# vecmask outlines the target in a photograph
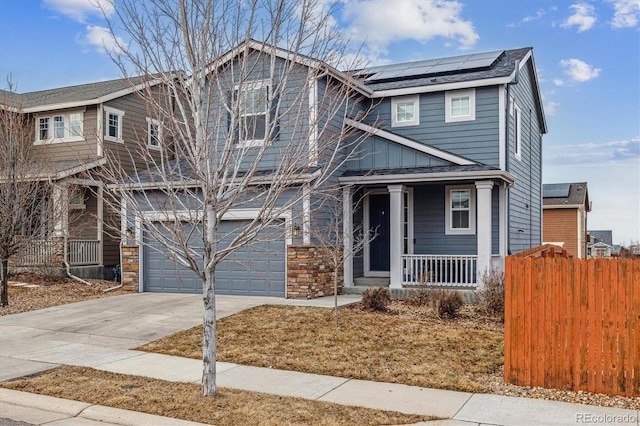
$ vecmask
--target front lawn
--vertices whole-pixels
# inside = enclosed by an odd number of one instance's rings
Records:
[[[416,307],[400,302],[394,302],[387,313],[365,311],[359,305],[339,310],[340,327],[336,330],[332,311],[327,309],[280,306],[260,306],[218,321],[218,361],[368,380],[398,383],[426,387],[474,392],[486,391],[487,377],[500,372],[503,364],[503,333],[501,325],[491,320],[478,320],[477,311],[466,305],[462,318],[454,321],[437,319],[428,313],[426,307]],[[202,327],[195,327],[140,347],[140,350],[201,359]]]

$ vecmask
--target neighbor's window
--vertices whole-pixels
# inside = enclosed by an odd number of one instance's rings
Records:
[[[64,138],[65,134],[65,125],[64,116],[54,116],[53,137],[56,138]]]
[[[475,192],[473,186],[446,186],[446,213],[445,220],[446,234],[475,234]]]
[[[154,148],[160,148],[160,143],[161,135],[160,137],[161,129],[160,123],[158,120],[147,118],[147,123],[148,127],[147,132],[147,143],[149,147]]]
[[[83,112],[73,112],[48,116],[38,115],[38,124],[36,136],[36,143],[48,142],[49,143],[56,143],[83,139],[83,130],[82,126],[83,118]]]
[[[104,107],[106,120],[105,129],[105,139],[112,141],[123,142],[122,137],[122,126],[123,122],[124,112],[110,107]]]
[[[475,120],[475,89],[466,89],[464,90],[449,91],[445,92],[445,122],[449,123],[450,122],[471,121]]]
[[[392,98],[391,105],[392,103],[392,127],[397,127],[417,125],[419,124],[419,95],[407,96]]]
[[[76,136],[83,136],[83,117],[81,113],[74,113],[69,115],[69,136],[73,137]]]
[[[46,117],[39,118],[38,136],[37,139],[39,141],[43,141],[48,139],[49,137],[49,118],[47,117]]]
[[[263,143],[266,137],[268,124],[269,98],[269,83],[266,81],[256,81],[258,82],[245,83],[236,87],[236,94],[239,104],[239,115],[238,119],[239,133],[239,143],[247,145],[255,145]]]

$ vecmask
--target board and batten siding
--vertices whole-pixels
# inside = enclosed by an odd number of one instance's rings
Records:
[[[520,159],[516,158],[515,151],[516,138],[514,125],[515,115],[511,115],[511,111],[506,111],[508,123],[508,164],[507,171],[515,177],[515,183],[509,188],[509,252],[516,253],[540,245],[542,240],[542,135],[538,107],[534,98],[533,77],[531,60],[521,70],[517,84],[512,84],[509,89],[510,95],[515,103],[520,108],[521,118],[521,154]]]
[[[91,161],[96,159],[98,154],[97,135],[97,108],[94,104],[86,107],[60,110],[39,113],[35,116],[37,124],[37,117],[52,117],[56,115],[78,112],[83,112],[83,132],[84,140],[47,143],[35,146],[34,153],[35,159],[47,162],[63,161],[67,160],[74,161]],[[35,142],[36,134],[34,128],[33,136]]]
[[[450,123],[445,123],[445,91],[419,94],[419,113],[420,121],[418,125],[401,127],[391,127],[391,103],[392,97],[381,99],[363,121],[369,124],[410,139],[495,167],[499,167],[499,92],[497,86],[475,88],[476,110],[476,120]]]

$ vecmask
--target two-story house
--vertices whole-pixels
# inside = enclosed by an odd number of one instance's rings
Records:
[[[579,258],[587,258],[587,246],[589,242],[587,228],[587,216],[593,206],[588,195],[587,182],[577,182],[575,183],[543,184],[543,239],[545,243],[561,246],[572,256]]]
[[[242,52],[268,57],[262,63],[277,66],[294,64],[302,70],[294,80],[307,111],[291,122],[313,129],[330,120],[336,132],[348,132],[363,139],[357,154],[349,158],[327,183],[338,184],[342,192],[341,215],[343,234],[344,286],[353,286],[359,281],[374,278],[388,282],[392,289],[424,283],[452,288],[478,288],[480,274],[490,268],[501,268],[505,256],[542,244],[542,136],[547,132],[532,48],[520,48],[368,68],[342,73],[324,63],[251,41],[224,56],[232,64]],[[283,231],[279,240],[267,242],[271,254],[267,260],[253,245],[241,249],[234,265],[260,257],[259,270],[241,272],[236,266],[219,267],[216,273],[217,293],[306,297],[291,279],[290,271],[309,264],[308,256],[298,263],[289,247],[318,245],[309,219],[311,206],[320,204],[321,193],[308,195],[283,218]],[[157,245],[152,251],[144,229],[136,225],[136,241],[145,243],[140,246],[138,283],[140,291],[200,292],[201,280]],[[244,84],[251,96],[235,93],[241,99],[253,100],[250,107],[240,107],[239,112],[251,109],[254,132],[269,120],[269,109],[254,101],[259,94],[270,100],[277,95],[269,67],[256,67]],[[332,84],[349,85],[353,90],[353,102],[329,117],[318,116],[321,102],[326,102]],[[318,145],[337,133],[312,131],[301,148],[308,150],[309,166],[322,167],[317,154]],[[358,252],[353,251],[354,231],[372,229],[374,237]],[[238,212],[221,221],[222,232],[230,232],[242,220],[251,220]],[[336,209],[324,208],[313,212],[313,223],[329,223]],[[234,95],[234,76],[216,74],[217,83],[228,84],[228,93]],[[281,141],[294,134],[281,125],[277,137]],[[241,148],[249,149],[255,140],[239,141]],[[279,144],[263,134],[259,143]],[[146,185],[143,174],[135,178]]]
[[[157,122],[150,117],[145,103],[137,92],[153,87],[154,83],[142,78],[114,80],[11,95],[16,111],[29,116],[33,125],[33,159],[40,164],[41,173],[32,178],[53,182],[52,199],[55,204],[55,214],[41,212],[50,223],[45,235],[13,259],[11,265],[19,267],[34,267],[45,266],[87,278],[110,278],[116,265],[120,264],[120,236],[108,227],[111,222],[119,223],[117,210],[106,205],[102,196],[103,186],[98,170],[112,159],[118,159],[119,165],[130,172],[134,172],[135,156],[131,154],[139,148],[139,140],[146,140],[150,150],[157,146]]]

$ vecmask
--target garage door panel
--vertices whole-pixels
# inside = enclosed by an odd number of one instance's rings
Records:
[[[224,261],[217,265],[216,272],[216,294],[222,294],[284,296],[285,292],[285,246],[284,241],[265,241],[266,235],[283,237],[284,223],[280,223],[279,229],[269,229],[259,235],[254,244],[238,249]],[[186,267],[169,259],[159,251],[147,246],[144,250],[144,281],[145,291],[192,293],[201,293],[201,279],[192,271]],[[222,221],[219,226],[220,235],[225,235],[225,240],[221,241],[220,246],[224,248],[247,223],[242,221]],[[147,244],[161,250],[158,244],[146,239]]]

